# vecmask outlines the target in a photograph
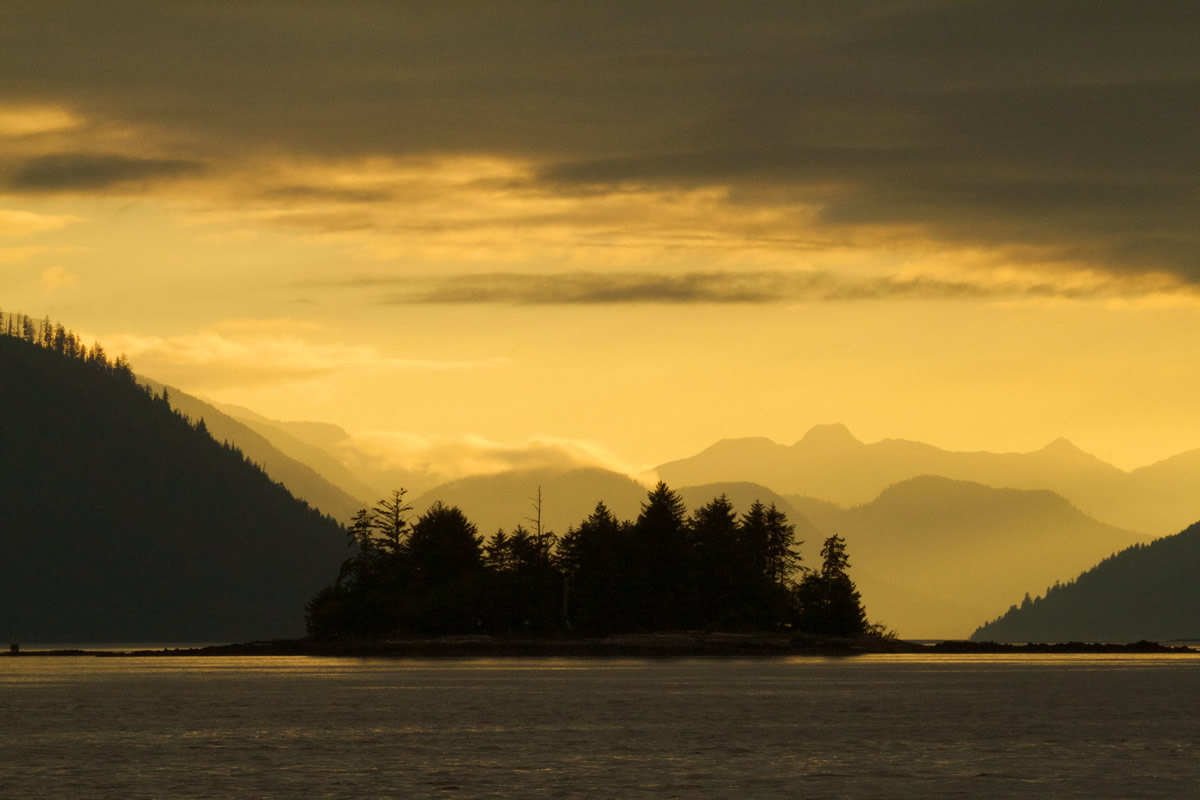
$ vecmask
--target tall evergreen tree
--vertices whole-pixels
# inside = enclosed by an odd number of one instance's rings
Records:
[[[756,500],[739,521],[739,548],[749,562],[752,578],[746,592],[752,624],[760,628],[778,627],[787,617],[792,603],[791,591],[796,574],[801,570],[801,556],[795,548],[801,543],[794,540],[795,526],[789,522],[786,515],[773,504],[769,508]]]
[[[369,511],[365,524],[375,542],[375,546],[391,554],[398,554],[405,549],[410,532],[409,525],[409,513],[414,509],[405,502],[406,489],[393,490],[389,496],[378,501]]]
[[[478,629],[481,622],[480,583],[482,568],[482,541],[474,524],[470,522],[459,508],[438,503],[433,504],[413,525],[407,544],[407,553],[412,572],[412,583],[402,622],[405,628],[430,633],[470,632]]]
[[[823,560],[821,570],[807,576],[796,588],[797,610],[797,626],[801,631],[839,636],[854,636],[866,634],[870,629],[860,595],[848,574],[849,564],[845,540],[835,534],[824,541],[821,553]]]
[[[569,530],[560,542],[557,558],[560,567],[567,580],[567,619],[575,630],[588,633],[601,633],[634,629],[641,624],[640,615],[635,613],[634,594],[631,578],[631,565],[635,559],[632,533],[629,524],[618,521],[603,502],[598,502],[592,514],[576,528]]]
[[[741,546],[736,513],[726,495],[722,494],[694,512],[690,525],[691,552],[690,559],[693,598],[691,623],[705,626],[742,627],[747,625],[751,616],[749,608],[756,587],[753,560],[750,554]]]
[[[681,498],[661,481],[650,492],[633,527],[635,561],[631,577],[638,606],[645,611],[641,627],[658,630],[679,628],[688,624],[691,595],[689,584],[689,551],[687,509]]]
[[[476,527],[458,507],[437,502],[421,515],[412,527],[407,546],[414,568],[420,577],[433,583],[441,579],[452,579],[478,570],[482,565],[482,538],[478,535]]]
[[[502,529],[496,533],[485,549],[485,564],[488,568],[486,589],[487,601],[483,616],[486,625],[493,631],[512,631],[517,630],[543,632],[562,629],[562,575],[551,555],[554,534],[545,531],[539,536],[518,525],[509,536]]]

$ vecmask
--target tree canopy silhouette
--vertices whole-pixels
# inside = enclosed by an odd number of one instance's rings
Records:
[[[740,519],[726,496],[718,496],[690,515],[679,496],[662,482],[649,491],[636,521],[619,521],[601,500],[587,518],[560,537],[547,530],[540,535],[519,525],[510,531],[498,530],[485,543],[459,508],[436,503],[408,528],[398,527],[403,491],[358,514],[348,537],[356,551],[345,561],[339,580],[316,595],[308,605],[309,632],[315,636],[381,636],[418,633],[562,633],[601,634],[698,628],[733,630],[790,630],[842,636],[863,635],[871,630],[851,579],[844,540],[835,536],[825,541],[822,570],[811,574],[803,570],[793,527],[782,510],[756,502]],[[378,534],[381,520],[404,532],[394,538]]]

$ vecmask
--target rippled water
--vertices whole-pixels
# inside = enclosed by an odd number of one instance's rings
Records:
[[[443,660],[403,661],[302,658],[0,658],[0,797],[532,797],[1175,797],[1200,796],[1200,659],[1185,656],[881,657],[847,659],[602,661]]]

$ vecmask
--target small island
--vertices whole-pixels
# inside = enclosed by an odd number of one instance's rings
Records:
[[[318,592],[307,605],[306,621],[309,638],[333,648],[342,640],[404,642],[408,650],[529,649],[570,652],[789,650],[811,648],[816,641],[888,642],[895,638],[869,621],[850,573],[845,541],[836,535],[824,539],[819,569],[803,566],[792,526],[782,511],[757,501],[740,518],[724,494],[689,514],[681,497],[661,482],[648,494],[636,521],[619,521],[601,501],[587,518],[560,537],[542,528],[538,514],[529,529],[498,530],[486,543],[460,509],[436,503],[411,523],[403,489],[357,513],[347,533],[352,554],[344,561],[335,582]],[[729,633],[702,635],[662,634],[681,631],[720,631]]]

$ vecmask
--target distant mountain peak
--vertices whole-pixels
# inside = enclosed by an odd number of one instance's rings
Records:
[[[778,449],[782,446],[767,437],[757,436],[753,437],[728,438],[719,440],[705,449],[702,453],[707,454],[722,454],[733,452],[749,451],[759,453]]]
[[[834,449],[861,446],[862,442],[855,438],[848,428],[844,424],[838,423],[817,425],[810,429],[797,444],[798,447],[827,449]]]
[[[1065,457],[1078,458],[1082,457],[1090,459],[1095,457],[1084,451],[1064,437],[1058,437],[1037,452],[1041,454],[1062,458]]]

